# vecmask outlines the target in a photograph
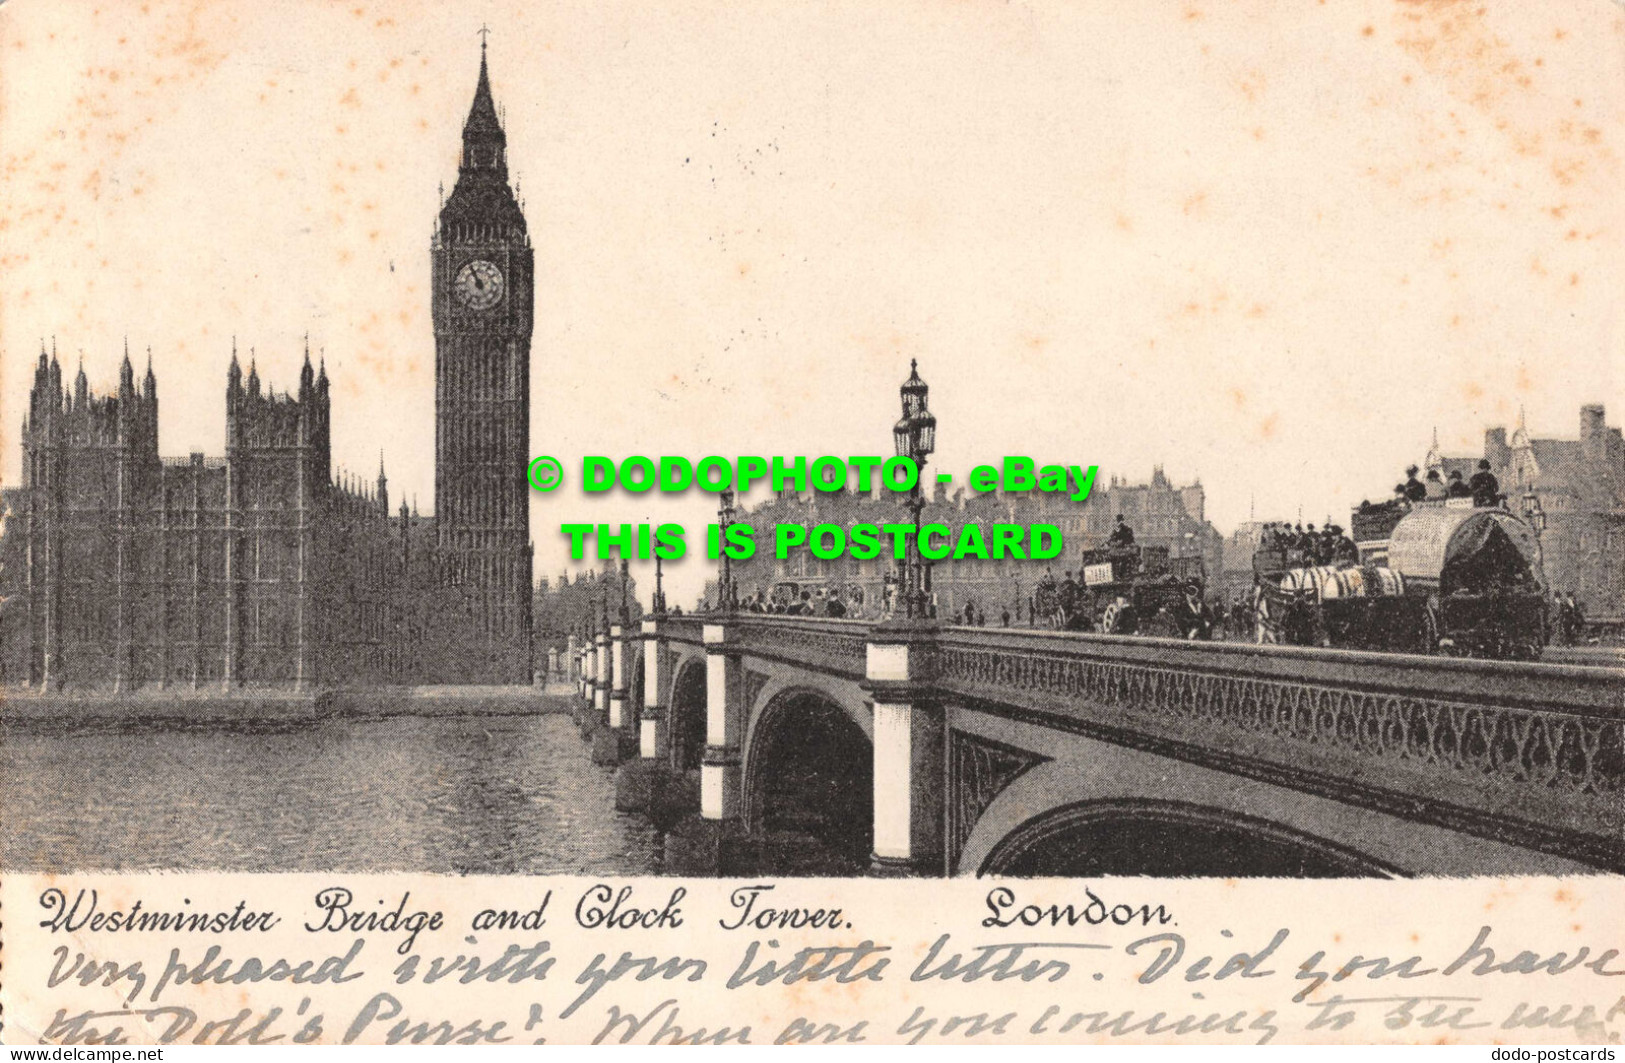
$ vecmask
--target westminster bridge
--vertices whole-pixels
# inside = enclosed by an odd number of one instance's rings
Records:
[[[617,804],[649,815],[666,834],[668,871],[720,874],[878,872],[916,874],[1310,876],[1574,873],[1625,868],[1625,672],[1607,667],[1450,659],[1279,646],[1194,642],[1086,634],[716,613],[657,617],[610,629],[573,653],[578,723],[600,763],[619,763]]]

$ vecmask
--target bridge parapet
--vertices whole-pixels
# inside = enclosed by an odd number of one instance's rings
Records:
[[[1610,866],[1625,862],[1625,678],[1610,669],[1413,657],[1297,648],[993,630],[946,629],[935,640],[928,681],[943,697],[1121,744],[1146,749],[1359,804]]]
[[[708,660],[708,763],[733,791],[748,691],[739,661],[755,657],[865,686],[875,705],[876,856],[888,857],[887,842],[917,864],[932,854],[917,836],[926,817],[936,821],[942,757],[932,757],[944,706],[988,713],[1160,755],[1373,810],[1599,866],[1625,870],[1625,674],[1618,669],[1001,629],[924,626],[908,633],[906,676],[886,671],[900,656],[899,630],[858,621],[736,613],[661,618],[658,633],[675,647]],[[907,773],[926,773],[904,786]]]
[[[679,616],[668,615],[659,618],[658,633],[673,642],[682,643],[698,648],[703,646],[703,628],[708,619],[703,615],[684,614]]]
[[[865,621],[823,618],[781,617],[746,615],[735,624],[741,650],[750,655],[840,677],[857,680],[864,678],[867,650],[872,624]]]
[[[695,652],[704,649],[703,628],[708,624],[726,627],[729,644],[736,652],[842,678],[861,680],[865,673],[867,645],[874,625],[866,621],[737,613],[733,614],[705,614],[668,618],[662,622],[661,633],[675,642],[688,644]]]

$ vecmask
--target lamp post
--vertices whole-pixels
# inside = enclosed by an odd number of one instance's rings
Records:
[[[588,709],[598,702],[598,619],[593,612],[593,600],[587,599],[587,618],[582,624],[583,631],[587,632],[587,646],[582,651],[582,691],[587,700]]]
[[[916,530],[902,564],[901,591],[907,620],[923,620],[930,616],[929,571],[920,554],[918,530],[925,504],[921,481],[926,460],[934,450],[936,419],[928,410],[928,387],[917,373],[917,360],[911,359],[911,375],[900,388],[902,416],[894,427],[896,456],[912,458],[920,474],[910,494],[908,506]]]
[[[1523,515],[1535,534],[1536,540],[1536,578],[1543,594],[1549,589],[1544,571],[1544,558],[1543,535],[1547,521],[1546,514],[1531,483],[1522,497]],[[1546,614],[1547,625],[1556,623],[1559,629],[1555,632],[1548,626],[1547,638],[1562,637],[1562,633],[1564,612],[1560,609],[1557,617]]]
[[[727,533],[735,513],[735,492],[731,489],[726,489],[721,492],[718,514],[722,537],[721,568],[721,579],[718,596],[720,609],[731,612],[735,607],[735,596],[733,591]]]
[[[919,529],[925,507],[923,468],[935,445],[936,418],[928,410],[928,387],[918,374],[917,362],[911,361],[911,373],[900,389],[902,415],[894,427],[896,457],[910,459],[918,471],[907,504],[915,530],[899,566],[899,595],[903,607],[901,615],[870,629],[864,687],[873,694],[872,741],[874,793],[872,866],[879,874],[918,873],[930,867],[942,871],[946,781],[942,754],[947,740],[945,707],[926,681],[937,630],[930,599],[930,572],[920,549]]]
[[[1534,531],[1538,539],[1544,531],[1546,526],[1546,515],[1537,494],[1531,486],[1522,497],[1523,509],[1523,515]]]
[[[655,558],[655,586],[651,601],[652,611],[658,616],[663,616],[666,611],[666,604],[662,579],[662,559],[657,551]]]
[[[1535,533],[1537,550],[1537,562],[1540,567],[1539,577],[1544,583],[1543,533],[1547,524],[1547,516],[1535,491],[1531,485],[1522,497],[1522,505],[1524,518]]]

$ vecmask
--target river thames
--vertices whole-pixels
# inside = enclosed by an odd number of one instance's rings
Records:
[[[641,817],[614,812],[613,769],[594,766],[568,715],[399,717],[271,724],[189,725],[169,723],[7,724],[0,732],[0,776],[7,792],[0,831],[0,866],[12,871],[169,870],[645,874],[659,871],[660,839]]]

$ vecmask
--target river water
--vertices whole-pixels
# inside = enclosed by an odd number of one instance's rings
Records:
[[[13,871],[185,870],[637,874],[658,871],[660,839],[641,817],[614,812],[613,769],[594,766],[568,715],[402,717],[227,726],[162,723],[9,724],[0,733],[0,867]]]

